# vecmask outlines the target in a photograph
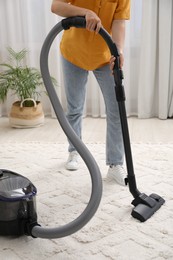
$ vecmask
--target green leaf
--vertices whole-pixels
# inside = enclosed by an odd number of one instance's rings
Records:
[[[37,101],[40,95],[41,91],[41,90],[44,86],[42,76],[39,70],[35,68],[26,66],[22,66],[22,64],[25,58],[28,51],[26,49],[22,49],[22,50],[18,52],[14,51],[11,47],[8,47],[7,49],[9,56],[10,63],[4,63],[0,64],[0,68],[1,66],[2,70],[0,73],[0,101],[4,101],[6,97],[9,90],[12,90],[12,94],[16,94],[18,97],[20,101],[21,101],[27,98],[32,98],[36,100]],[[57,86],[57,82],[55,78],[51,77],[52,81],[55,86]]]

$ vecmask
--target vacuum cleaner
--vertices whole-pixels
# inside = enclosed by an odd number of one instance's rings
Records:
[[[0,170],[0,235],[6,236],[21,235],[26,235],[34,237],[53,239],[67,236],[79,230],[91,220],[99,206],[102,195],[102,180],[99,167],[92,155],[85,145],[75,133],[68,122],[65,115],[51,80],[48,65],[48,58],[51,45],[55,38],[61,31],[70,29],[71,27],[82,28],[86,28],[86,22],[84,17],[70,17],[63,20],[54,26],[46,38],[42,47],[40,58],[40,66],[43,79],[47,92],[55,112],[57,118],[63,130],[68,138],[74,146],[84,161],[90,173],[92,186],[90,199],[84,211],[75,219],[69,223],[59,227],[51,228],[45,228],[40,225],[37,220],[36,201],[37,189],[31,181],[25,177],[19,174],[9,170],[3,169]],[[119,55],[118,50],[107,31],[102,27],[99,32],[99,33],[106,42],[112,55],[116,57],[113,73],[115,84],[115,97],[118,103],[120,115],[124,145],[128,176],[126,182],[128,185],[130,191],[134,198],[132,202],[134,206],[131,215],[135,218],[142,222],[150,218],[162,205],[165,201],[163,198],[156,194],[152,194],[148,196],[144,193],[139,192],[137,188],[133,165],[129,134],[125,106],[125,95],[124,88],[122,84],[123,78],[123,73],[119,65]]]

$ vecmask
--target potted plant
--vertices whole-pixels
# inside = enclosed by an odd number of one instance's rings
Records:
[[[39,98],[41,91],[42,86],[43,88],[43,82],[41,74],[39,70],[35,68],[24,65],[25,59],[28,52],[25,48],[18,52],[9,47],[7,48],[9,56],[9,63],[4,63],[0,65],[3,69],[0,73],[0,101],[4,101],[6,98],[9,91],[18,97],[18,100],[13,103],[9,115],[9,121],[11,126],[20,128],[31,127],[35,127],[44,124],[44,115],[41,102],[40,103]],[[54,84],[56,84],[56,80],[53,78]]]

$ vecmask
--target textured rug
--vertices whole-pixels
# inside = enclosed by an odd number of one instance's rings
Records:
[[[100,206],[94,217],[84,228],[68,237],[51,240],[42,239],[23,236],[18,238],[6,237],[0,237],[0,258],[3,260],[19,260],[23,259],[27,260],[31,259],[36,260],[62,260],[106,260],[110,259],[117,260],[151,260],[173,259],[173,176],[173,144],[168,145],[158,144],[132,144],[132,150],[134,166],[138,189],[148,195],[152,193],[156,193],[165,198],[166,202],[147,222],[142,223],[132,217],[131,212],[134,207],[130,204],[133,199],[127,187],[122,187],[112,182],[106,180],[107,167],[105,165],[105,144],[86,144],[97,161],[100,168],[103,180],[103,194]],[[87,169],[81,158],[80,165],[80,170],[71,172],[64,169],[64,162],[67,156],[67,144],[45,143],[29,143],[6,143],[0,144],[0,168],[12,170],[21,174],[29,178],[38,189],[37,202],[38,222],[43,226],[55,227],[67,223],[78,216],[82,212],[89,200],[91,188],[90,177]]]

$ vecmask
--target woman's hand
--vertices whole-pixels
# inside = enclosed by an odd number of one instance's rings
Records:
[[[52,0],[51,11],[56,14],[63,17],[71,17],[80,16],[84,16],[86,20],[86,29],[90,31],[95,31],[97,34],[102,26],[100,18],[96,15],[96,13],[91,10],[84,8],[78,7],[68,3],[70,1],[64,0]]]
[[[86,21],[86,29],[90,31],[95,31],[97,34],[102,26],[100,18],[92,11],[90,10],[89,9],[86,13],[85,17]]]
[[[115,63],[115,59],[117,59],[113,56],[111,56],[110,60],[109,64],[110,62],[110,69],[112,72],[113,75],[113,70]],[[124,64],[124,55],[121,53],[119,57],[120,59],[120,68],[121,70]]]

